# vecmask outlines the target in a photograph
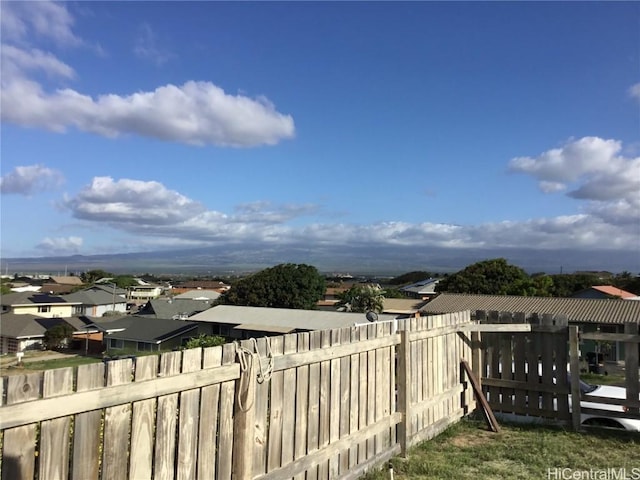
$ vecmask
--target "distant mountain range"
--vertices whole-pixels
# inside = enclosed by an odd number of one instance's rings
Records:
[[[80,272],[95,269],[100,269],[115,273],[136,273],[206,275],[226,275],[247,273],[283,263],[303,263],[316,266],[323,273],[337,272],[364,275],[396,275],[415,270],[422,270],[444,273],[457,271],[477,261],[501,257],[531,273],[544,272],[551,274],[581,271],[640,272],[640,252],[556,250],[506,249],[450,249],[403,247],[366,247],[360,246],[336,247],[332,246],[308,248],[285,246],[266,246],[262,244],[251,246],[229,246],[119,254],[87,255],[27,258],[2,258],[1,273],[43,273]]]

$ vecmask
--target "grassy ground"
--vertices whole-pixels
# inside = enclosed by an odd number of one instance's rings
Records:
[[[413,479],[474,480],[571,478],[625,478],[621,477],[589,477],[584,471],[607,469],[626,469],[627,479],[640,478],[640,435],[621,431],[592,431],[581,433],[539,426],[501,425],[501,432],[495,433],[488,431],[484,423],[470,420],[463,420],[434,439],[413,448],[407,459],[396,458],[391,461],[395,480]],[[389,467],[368,473],[364,480],[390,479]],[[571,472],[578,472],[583,476],[565,476],[578,474]],[[552,475],[558,469],[558,476]]]
[[[15,365],[9,366],[3,366],[0,369],[0,376],[32,373],[51,369],[69,367],[92,363],[101,362],[101,358],[78,356],[66,356],[68,357],[37,360],[34,359],[24,363],[20,366]]]

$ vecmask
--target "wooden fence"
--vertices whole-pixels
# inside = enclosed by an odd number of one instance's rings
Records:
[[[3,479],[213,479],[299,479],[356,478],[419,441],[430,438],[475,408],[474,398],[460,369],[460,360],[472,361],[471,342],[463,332],[473,330],[469,312],[348,328],[287,335],[215,347],[128,359],[3,378],[0,412],[1,446],[1,475]]]
[[[569,425],[576,429],[581,428],[581,413],[611,417],[621,416],[640,419],[640,387],[638,367],[638,358],[640,337],[637,323],[625,324],[625,333],[620,334],[595,332],[582,334],[582,339],[625,342],[625,383],[627,398],[620,400],[591,396],[588,402],[624,406],[626,411],[601,410],[594,407],[586,408],[581,406],[578,326],[569,326],[565,315],[543,315],[493,311],[489,312],[479,311],[475,315],[478,320],[494,326],[493,331],[482,333],[481,341],[477,339],[479,350],[481,370],[478,375],[481,380],[482,388],[492,410],[503,413],[535,417]],[[532,327],[530,332],[500,332],[495,326],[500,324],[527,324]]]

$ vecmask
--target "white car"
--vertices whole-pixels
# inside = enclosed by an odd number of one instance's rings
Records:
[[[592,385],[580,379],[581,408],[597,409],[603,411],[598,413],[585,413],[581,411],[581,425],[586,426],[596,426],[608,428],[616,428],[634,432],[640,432],[640,419],[631,418],[623,416],[613,415],[606,414],[609,412],[626,412],[626,407],[610,404],[600,402],[595,398],[591,400],[590,397],[605,397],[611,399],[622,400],[626,400],[626,388],[622,387],[605,385]],[[527,416],[511,413],[495,412],[496,418],[519,423],[552,423],[552,420],[534,416]],[[571,410],[571,395],[568,395],[569,407]],[[539,375],[541,375],[541,367],[539,367]],[[557,407],[554,399],[554,408],[558,408]]]
[[[623,387],[604,385],[592,385],[580,380],[580,387],[582,398],[580,404],[582,408],[596,408],[604,411],[599,414],[585,413],[581,413],[581,424],[586,426],[593,425],[612,428],[622,428],[629,431],[640,432],[640,420],[621,416],[608,416],[605,411],[618,412],[622,412],[626,411],[624,406],[599,403],[597,399],[590,401],[589,397],[594,396],[622,400],[626,399],[626,389]]]

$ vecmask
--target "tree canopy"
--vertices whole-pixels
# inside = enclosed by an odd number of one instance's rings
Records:
[[[344,292],[338,295],[340,300],[337,307],[349,312],[359,312],[363,313],[371,311],[381,313],[384,305],[384,291],[378,287],[373,285],[354,285]]]
[[[304,264],[295,264],[287,263],[268,268],[250,276],[238,280],[229,291],[220,298],[220,303],[236,305],[299,309],[314,309],[318,300],[323,298],[325,290],[325,280],[315,267]]]
[[[54,349],[66,347],[73,334],[74,330],[72,326],[66,323],[60,323],[48,329],[44,335],[44,344],[47,349]]]
[[[535,295],[535,290],[532,279],[519,267],[511,265],[503,258],[496,258],[475,263],[456,273],[443,278],[436,287],[436,292],[445,292],[479,294],[520,295]]]

